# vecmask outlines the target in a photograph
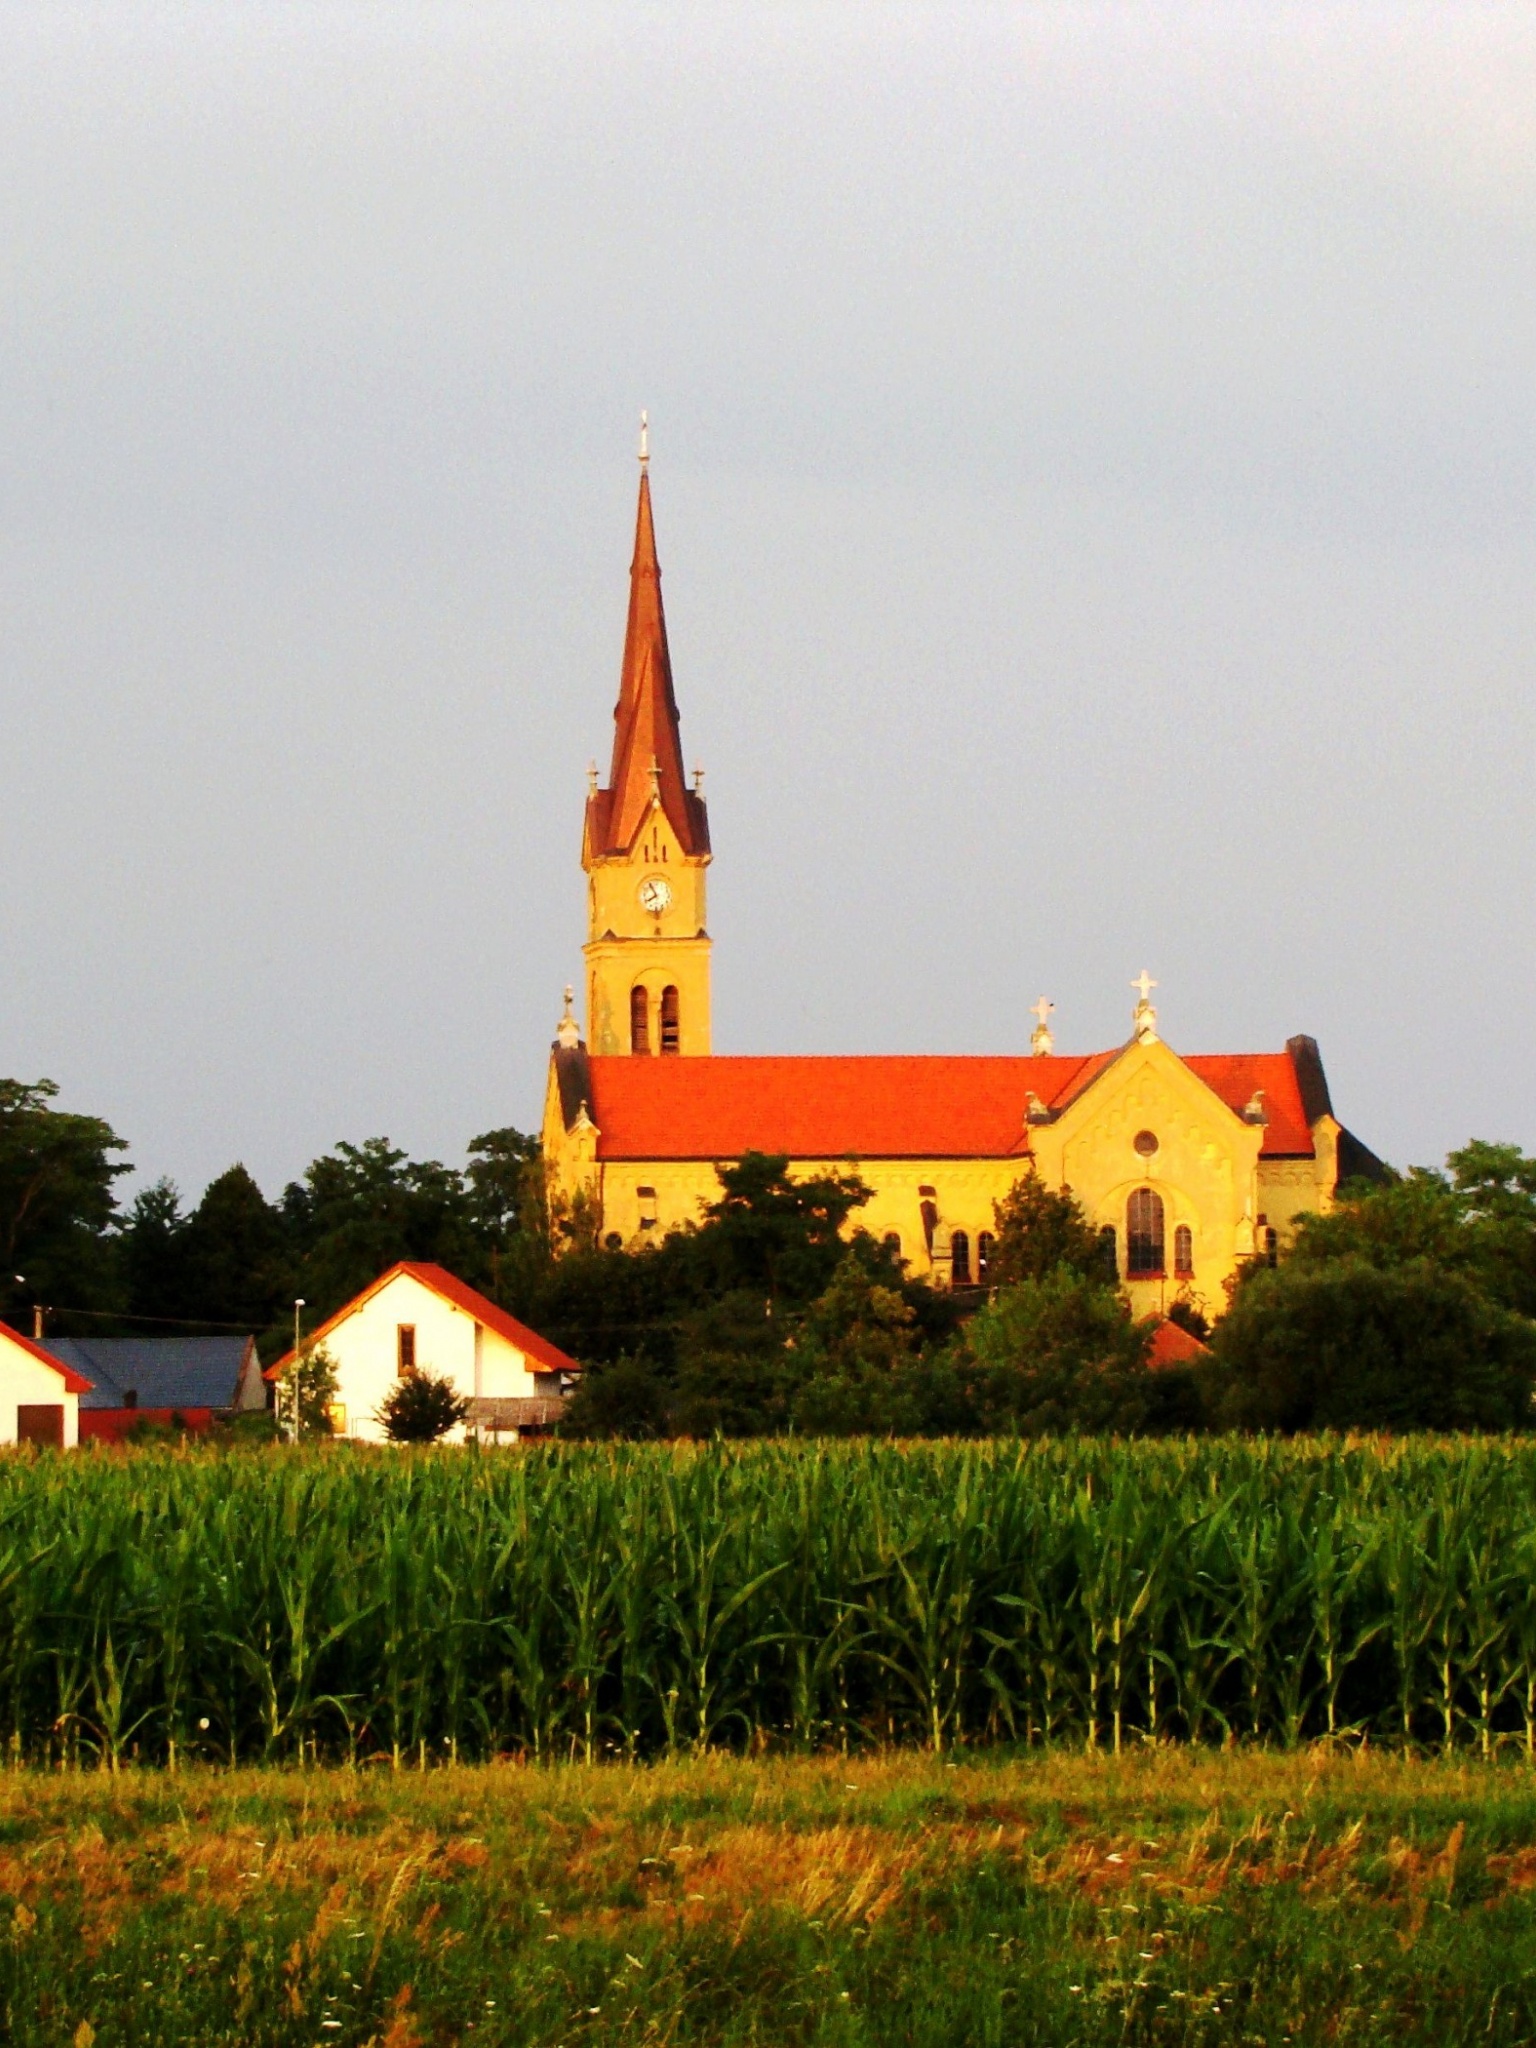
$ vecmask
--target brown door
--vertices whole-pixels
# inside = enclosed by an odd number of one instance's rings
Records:
[[[19,1404],[17,1410],[17,1441],[62,1449],[64,1444],[64,1408],[62,1404]]]

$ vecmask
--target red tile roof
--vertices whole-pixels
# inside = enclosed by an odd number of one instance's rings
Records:
[[[941,1056],[591,1057],[589,1111],[599,1130],[599,1159],[726,1159],[753,1150],[805,1159],[1027,1156],[1030,1150],[1026,1097],[1033,1091],[1048,1108],[1061,1110],[1118,1055],[1110,1051],[1085,1057]],[[1267,1154],[1311,1154],[1313,1147],[1290,1057],[1281,1055],[1191,1057],[1185,1064],[1239,1113],[1261,1086],[1269,1119],[1262,1150]]]
[[[399,1274],[409,1276],[518,1348],[529,1360],[548,1372],[579,1372],[579,1363],[441,1266],[434,1263],[401,1261],[386,1271],[378,1279],[311,1332],[306,1341],[309,1346],[324,1340],[325,1336],[364,1305]],[[276,1380],[293,1358],[291,1349],[264,1373],[267,1380]]]
[[[1264,1156],[1313,1156],[1314,1146],[1294,1063],[1288,1053],[1269,1054],[1191,1055],[1183,1062],[1222,1100],[1240,1113],[1258,1089],[1264,1090],[1264,1110],[1268,1118],[1261,1150]]]
[[[66,1365],[35,1341],[5,1325],[0,1325],[0,1339],[8,1340],[61,1377],[66,1391],[78,1395],[88,1394],[93,1391],[93,1382]]]
[[[1210,1356],[1210,1348],[1181,1326],[1163,1318],[1154,1332],[1148,1356],[1148,1367],[1153,1370],[1164,1370]]]

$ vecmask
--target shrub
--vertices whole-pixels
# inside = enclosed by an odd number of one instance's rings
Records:
[[[381,1405],[378,1415],[392,1441],[426,1443],[440,1439],[463,1421],[468,1411],[468,1401],[457,1394],[450,1380],[418,1369],[399,1380]]]

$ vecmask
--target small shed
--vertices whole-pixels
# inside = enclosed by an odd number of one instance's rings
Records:
[[[43,1346],[4,1325],[0,1325],[0,1444],[30,1443],[60,1449],[74,1449],[79,1442],[79,1409],[81,1398],[90,1392],[90,1382],[48,1352]]]
[[[82,1437],[115,1438],[137,1423],[179,1421],[191,1430],[207,1429],[214,1416],[266,1406],[266,1391],[253,1335],[160,1338],[47,1338],[42,1347],[88,1383],[80,1402]]]

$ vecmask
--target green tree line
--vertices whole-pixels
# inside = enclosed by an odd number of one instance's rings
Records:
[[[164,1179],[118,1204],[126,1146],[105,1121],[59,1110],[53,1083],[0,1081],[0,1234],[9,1321],[24,1329],[40,1301],[55,1332],[253,1329],[270,1357],[286,1343],[297,1296],[312,1327],[402,1257],[439,1262],[559,1344],[587,1368],[564,1428],[588,1437],[824,1435],[1156,1434],[1214,1429],[1501,1430],[1528,1426],[1536,1377],[1536,1162],[1511,1145],[1471,1142],[1446,1164],[1347,1188],[1328,1215],[1305,1218],[1282,1258],[1246,1267],[1222,1304],[1175,1300],[1170,1313],[1209,1343],[1209,1353],[1173,1370],[1152,1368],[1152,1331],[1104,1267],[1099,1235],[1073,1197],[1027,1173],[998,1207],[988,1289],[958,1296],[918,1281],[857,1219],[871,1192],[854,1169],[797,1181],[784,1158],[756,1154],[719,1168],[720,1192],[693,1223],[638,1251],[604,1243],[581,1213],[549,1215],[534,1138],[507,1127],[472,1139],[462,1168],[412,1159],[384,1138],[336,1145],[270,1202],[241,1164],[216,1177],[191,1209]]]

